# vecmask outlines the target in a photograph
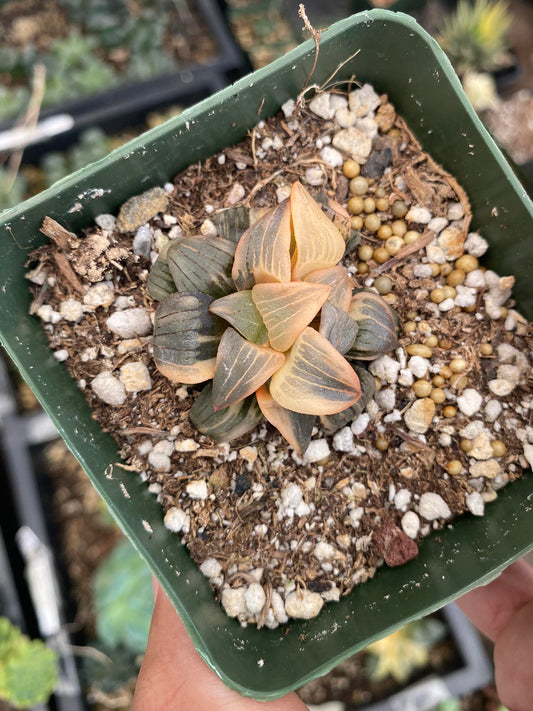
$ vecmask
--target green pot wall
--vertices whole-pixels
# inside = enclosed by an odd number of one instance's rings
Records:
[[[298,94],[313,64],[313,45],[309,41],[283,57],[112,153],[109,157],[61,181],[47,191],[3,215],[0,225],[2,256],[0,260],[0,321],[2,342],[109,507],[116,520],[151,567],[174,604],[202,656],[229,686],[261,700],[274,698],[329,670],[344,658],[409,621],[441,607],[465,591],[491,579],[533,546],[533,479],[530,474],[502,491],[483,518],[467,516],[422,544],[419,557],[401,568],[384,569],[337,604],[329,604],[312,622],[294,622],[276,630],[243,629],[227,616],[215,601],[207,582],[176,538],[163,527],[161,508],[136,475],[116,467],[111,475],[107,467],[118,460],[115,442],[91,419],[89,407],[62,364],[55,362],[38,319],[27,314],[31,299],[23,273],[28,252],[45,241],[38,228],[46,214],[75,231],[91,223],[96,214],[115,211],[126,198],[171,179],[181,169],[240,140],[261,116],[273,115],[284,101]],[[313,81],[322,84],[346,58],[360,50],[335,76],[372,82],[380,93],[385,91],[428,151],[460,181],[471,199],[474,215],[473,229],[479,229],[492,245],[486,264],[517,278],[515,295],[523,314],[533,317],[533,206],[469,105],[449,63],[435,42],[409,16],[377,10],[340,21],[322,34],[319,60]]]

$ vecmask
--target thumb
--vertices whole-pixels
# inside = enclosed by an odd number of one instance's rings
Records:
[[[233,711],[305,711],[306,707],[294,693],[278,700],[264,703],[242,697],[236,692],[226,687],[216,674],[207,666],[196,651],[183,625],[170,602],[156,582],[154,588],[155,601],[148,643],[143,663],[138,677],[132,711],[170,711],[193,708],[197,711],[221,711],[225,709]]]
[[[532,707],[533,691],[533,600],[520,609],[513,615],[495,641],[494,654],[496,684],[502,703],[513,711],[530,711]]]

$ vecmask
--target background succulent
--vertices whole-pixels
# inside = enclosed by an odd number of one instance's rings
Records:
[[[153,266],[148,281],[148,292],[160,303],[155,314],[154,359],[160,372],[175,382],[197,384],[212,380],[192,406],[189,417],[197,429],[219,441],[228,441],[254,428],[263,415],[298,451],[306,450],[317,415],[325,431],[332,432],[358,416],[372,395],[375,382],[362,366],[348,360],[369,361],[394,348],[397,343],[396,316],[389,306],[375,291],[354,289],[352,281],[340,263],[347,245],[339,229],[302,185],[296,181],[287,200],[266,211],[239,209],[222,212],[217,221],[220,237],[186,236],[168,243]]]

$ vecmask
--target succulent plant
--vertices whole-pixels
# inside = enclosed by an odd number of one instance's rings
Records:
[[[374,382],[361,363],[354,365],[349,360],[369,361],[394,348],[397,343],[396,313],[374,290],[354,289],[352,281],[340,263],[346,246],[342,233],[303,186],[296,181],[287,200],[266,211],[241,208],[220,213],[217,218],[219,236],[185,236],[169,242],[161,252],[148,277],[148,291],[159,303],[155,316],[154,357],[158,371],[173,381],[186,384],[197,384],[212,380],[194,403],[189,417],[199,431],[219,441],[228,441],[254,428],[263,416],[299,451],[306,450],[317,415],[326,432],[333,432],[357,416],[373,393]]]

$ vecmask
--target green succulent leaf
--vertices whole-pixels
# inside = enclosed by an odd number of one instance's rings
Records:
[[[315,416],[295,412],[283,407],[276,402],[270,394],[269,388],[266,384],[257,390],[256,395],[258,404],[264,416],[297,451],[301,453],[305,452],[310,443],[315,420]]]
[[[328,301],[322,307],[319,331],[337,350],[342,355],[348,352],[354,343],[358,329],[357,323],[344,311]]]
[[[361,390],[361,397],[355,404],[339,413],[331,415],[321,416],[320,421],[322,428],[326,434],[331,435],[358,417],[362,413],[375,392],[375,381],[372,375],[365,368],[358,366],[352,366],[359,379]]]
[[[285,356],[277,351],[250,343],[231,327],[224,332],[218,349],[215,370],[213,378],[213,401],[216,411],[237,403],[253,393],[271,377],[285,363]]]
[[[155,316],[153,348],[155,363],[160,372],[172,381],[190,384],[196,384],[212,378],[214,374],[217,349],[223,332],[226,327],[225,322],[209,312],[209,306],[213,300],[211,296],[196,292],[185,292],[170,295],[159,304]]]
[[[168,260],[167,253],[173,242],[168,242],[160,252],[158,257],[151,269],[147,281],[147,290],[151,297],[157,301],[161,301],[171,294],[175,293],[177,289],[171,274],[168,264]]]
[[[178,292],[201,292],[217,298],[227,295],[235,290],[231,272],[235,251],[235,244],[227,240],[214,237],[191,236],[175,240],[168,249],[167,256],[168,266]]]
[[[235,404],[215,411],[213,404],[213,386],[209,382],[203,389],[195,401],[189,413],[190,421],[198,431],[209,436],[217,442],[228,442],[238,438],[255,428],[262,418],[262,414],[254,394]]]
[[[223,210],[212,217],[213,221],[217,227],[218,233],[222,238],[228,240],[237,244],[246,230],[258,220],[266,211],[261,208],[253,208],[242,206],[238,206]]]
[[[397,318],[393,309],[376,293],[370,290],[362,289],[354,292],[348,313],[357,322],[358,330],[353,345],[345,357],[363,360],[372,360],[383,354],[391,351],[398,346],[397,329]]]
[[[97,634],[100,640],[110,647],[122,645],[139,654],[145,652],[153,605],[152,583],[150,570],[129,541],[125,540],[116,546],[99,567],[93,580],[94,599],[96,608]]]
[[[209,307],[210,312],[224,319],[240,333],[246,340],[259,345],[266,345],[268,342],[268,333],[266,327],[256,306],[253,299],[251,290],[245,290],[230,294],[215,301]]]
[[[0,699],[6,700],[17,708],[25,708],[46,702],[49,698],[57,683],[57,655],[40,640],[32,640],[24,635],[5,618],[0,618]]]

